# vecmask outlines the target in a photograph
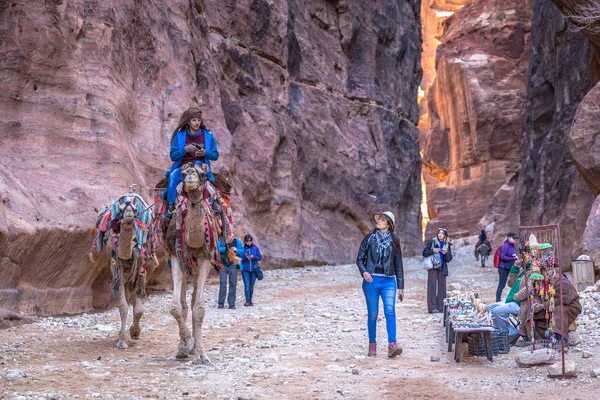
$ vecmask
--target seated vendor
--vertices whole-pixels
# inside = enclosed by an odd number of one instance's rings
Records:
[[[568,279],[563,274],[560,278],[554,277],[550,279],[554,292],[554,315],[550,314],[548,296],[540,296],[540,288],[544,287],[544,291],[547,291],[549,286],[545,283],[545,271],[534,268],[530,274],[527,288],[523,287],[513,298],[521,300],[521,309],[519,315],[519,319],[521,323],[519,333],[528,341],[532,334],[536,340],[547,339],[554,333],[559,341],[564,334],[568,334],[568,326],[574,322],[582,310],[577,291]],[[531,333],[531,324],[530,311],[528,307],[527,298],[530,294],[533,290],[533,298],[530,302],[532,308],[535,331]],[[561,302],[560,285],[562,282],[562,292],[563,318],[561,318],[560,307]],[[552,332],[548,332],[552,317],[554,320],[554,326]],[[561,329],[561,323],[565,324]]]
[[[551,279],[553,287],[555,291],[554,300],[554,326],[551,333],[555,334],[559,341],[564,335],[568,335],[568,328],[582,312],[582,307],[579,301],[579,296],[577,291],[573,285],[563,273],[560,277],[556,276]],[[535,336],[535,340],[546,339],[549,337],[547,331],[550,325],[549,314],[546,312],[549,306],[548,302],[538,302],[534,299],[534,308]],[[562,302],[562,315],[561,317],[560,303]],[[561,300],[561,290],[560,286],[562,283],[562,301]]]
[[[510,314],[518,315],[521,305],[521,301],[515,299],[514,296],[520,290],[522,281],[525,275],[523,270],[516,265],[513,265],[510,272],[508,283],[508,285],[511,289],[506,299],[505,300],[488,305],[488,309],[492,315],[495,330],[501,333],[509,333],[509,342],[513,343],[517,340],[519,336],[516,328],[509,323]]]

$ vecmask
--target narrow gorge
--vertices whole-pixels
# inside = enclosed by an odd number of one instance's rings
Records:
[[[370,2],[355,0],[174,0],[169,2],[124,0],[10,0],[0,3],[0,269],[0,307],[35,314],[77,313],[110,303],[108,260],[89,261],[90,233],[99,211],[135,183],[146,200],[169,166],[169,139],[183,109],[198,105],[217,141],[220,157],[212,166],[234,185],[232,200],[238,237],[251,232],[264,253],[266,269],[353,263],[360,240],[372,227],[372,214],[386,210],[394,211],[405,257],[417,254],[439,226],[448,229],[457,247],[473,243],[480,229],[489,228],[495,247],[506,233],[522,225],[561,224],[563,265],[568,268],[572,257],[587,253],[600,267],[600,140],[595,117],[599,111],[599,55],[598,22],[580,19],[586,0],[375,0]],[[170,274],[163,258],[160,268],[150,274],[149,289],[169,289]]]

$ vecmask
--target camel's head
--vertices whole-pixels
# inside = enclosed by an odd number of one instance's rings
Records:
[[[189,193],[191,191],[199,190],[203,190],[206,182],[208,179],[207,175],[208,169],[207,165],[186,164],[182,168],[182,175],[185,191]]]
[[[121,215],[121,220],[123,223],[127,223],[132,222],[135,218],[136,212],[137,210],[133,203],[126,201],[126,202],[119,205],[119,212]]]

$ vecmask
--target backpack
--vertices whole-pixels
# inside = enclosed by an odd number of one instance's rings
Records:
[[[502,246],[500,247],[498,247],[494,254],[493,261],[493,265],[495,268],[499,268],[500,264],[500,257]]]

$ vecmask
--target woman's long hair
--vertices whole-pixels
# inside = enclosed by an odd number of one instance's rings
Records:
[[[173,132],[170,141],[172,143],[177,133],[182,130],[189,129],[189,123],[192,118],[199,118],[201,121],[200,129],[206,129],[203,119],[203,114],[201,109],[197,107],[191,107],[182,113],[177,128]]]

